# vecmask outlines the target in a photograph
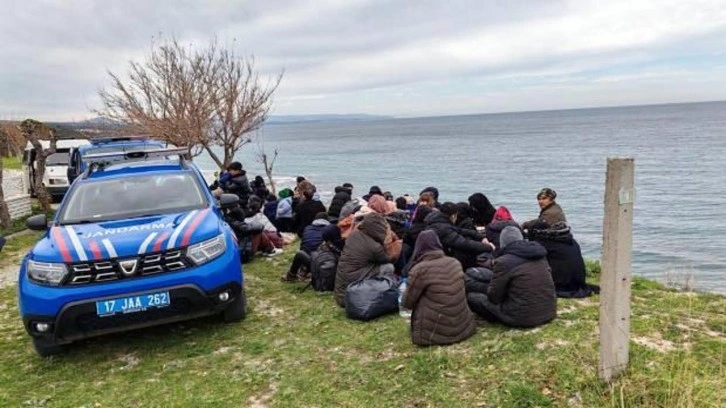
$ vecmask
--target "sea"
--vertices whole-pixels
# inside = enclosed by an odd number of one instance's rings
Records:
[[[461,202],[474,192],[483,192],[495,206],[505,205],[519,222],[536,218],[539,212],[535,194],[542,188],[549,187],[554,190],[586,258],[599,259],[602,247],[604,190],[607,158],[626,157],[635,159],[635,192],[632,273],[677,286],[685,286],[726,294],[726,102],[698,103],[472,115],[352,121],[329,121],[267,124],[253,136],[254,142],[245,146],[236,158],[242,162],[250,177],[265,174],[257,156],[262,149],[270,156],[277,150],[279,154],[273,168],[278,187],[293,187],[296,176],[303,175],[317,186],[324,201],[330,201],[335,186],[349,181],[355,186],[354,195],[362,196],[375,184],[399,197],[405,193],[416,195],[426,186],[435,186],[440,192],[440,201]],[[201,156],[195,160],[204,168],[215,168],[209,158]]]

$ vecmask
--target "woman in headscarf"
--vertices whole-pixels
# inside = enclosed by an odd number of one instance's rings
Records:
[[[437,235],[432,231],[423,231],[417,239],[412,259],[412,265],[408,279],[408,285],[402,301],[403,307],[412,310],[411,325],[411,338],[413,343],[421,346],[454,344],[471,337],[476,331],[473,315],[467,304],[464,282],[464,275],[461,265],[456,259],[446,256]]]
[[[384,247],[384,242],[386,235],[387,222],[383,216],[377,213],[371,213],[365,216],[358,229],[354,230],[346,240],[338,265],[335,280],[334,298],[339,307],[345,307],[345,293],[349,284],[361,278],[382,275],[393,275],[394,267]]]
[[[492,220],[496,211],[494,207],[486,196],[481,193],[474,193],[467,199],[471,207],[471,215],[475,225],[478,227],[486,227]]]
[[[384,243],[387,253],[395,265],[401,254],[402,246],[403,242],[391,228],[390,222],[387,218],[387,224],[386,237]],[[370,196],[367,204],[368,208],[374,212],[385,216],[393,212],[385,198],[381,195],[374,195]]]
[[[565,215],[562,209],[555,201],[557,194],[552,188],[543,188],[537,195],[538,204],[541,210],[538,218],[526,222],[521,225],[524,230],[530,230],[536,223],[543,222],[552,225],[559,223],[567,223]]]
[[[456,203],[457,213],[457,218],[455,224],[456,227],[467,230],[476,231],[476,227],[471,216],[472,211],[470,205],[465,202]]]
[[[493,253],[495,257],[499,256],[501,252],[500,243],[500,236],[503,229],[509,226],[513,226],[519,229],[521,229],[519,225],[514,220],[509,210],[504,206],[498,207],[490,224],[486,228],[486,237],[488,241],[495,245],[495,249]]]

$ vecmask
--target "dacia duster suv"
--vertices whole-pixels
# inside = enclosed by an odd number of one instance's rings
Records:
[[[92,165],[73,184],[50,224],[43,214],[28,219],[29,228],[47,232],[24,258],[19,271],[18,290],[20,314],[37,352],[43,356],[59,353],[68,344],[79,339],[221,313],[226,321],[238,321],[246,316],[246,301],[238,245],[234,233],[222,217],[224,208],[236,205],[238,197],[223,194],[218,203],[206,187],[200,171],[184,158],[185,149],[161,149],[138,152],[109,153],[85,156]]]

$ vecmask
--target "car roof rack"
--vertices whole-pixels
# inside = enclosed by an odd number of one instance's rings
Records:
[[[135,135],[131,136],[106,137],[91,139],[91,144],[97,145],[101,144],[105,144],[117,142],[132,141],[148,141],[150,140],[149,136],[143,135]]]
[[[84,160],[88,161],[88,167],[84,174],[83,178],[87,178],[93,173],[99,171],[103,171],[106,167],[114,164],[144,161],[151,159],[167,158],[170,156],[178,156],[179,162],[184,168],[188,168],[189,152],[188,148],[168,148],[166,149],[140,150],[136,151],[111,152],[83,155]]]

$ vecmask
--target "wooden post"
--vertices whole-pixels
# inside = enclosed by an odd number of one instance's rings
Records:
[[[607,163],[606,188],[604,202],[603,240],[599,327],[600,343],[600,355],[599,374],[601,379],[609,381],[627,367],[629,356],[631,279],[632,230],[634,193],[634,162],[633,158],[621,159],[609,159]]]

